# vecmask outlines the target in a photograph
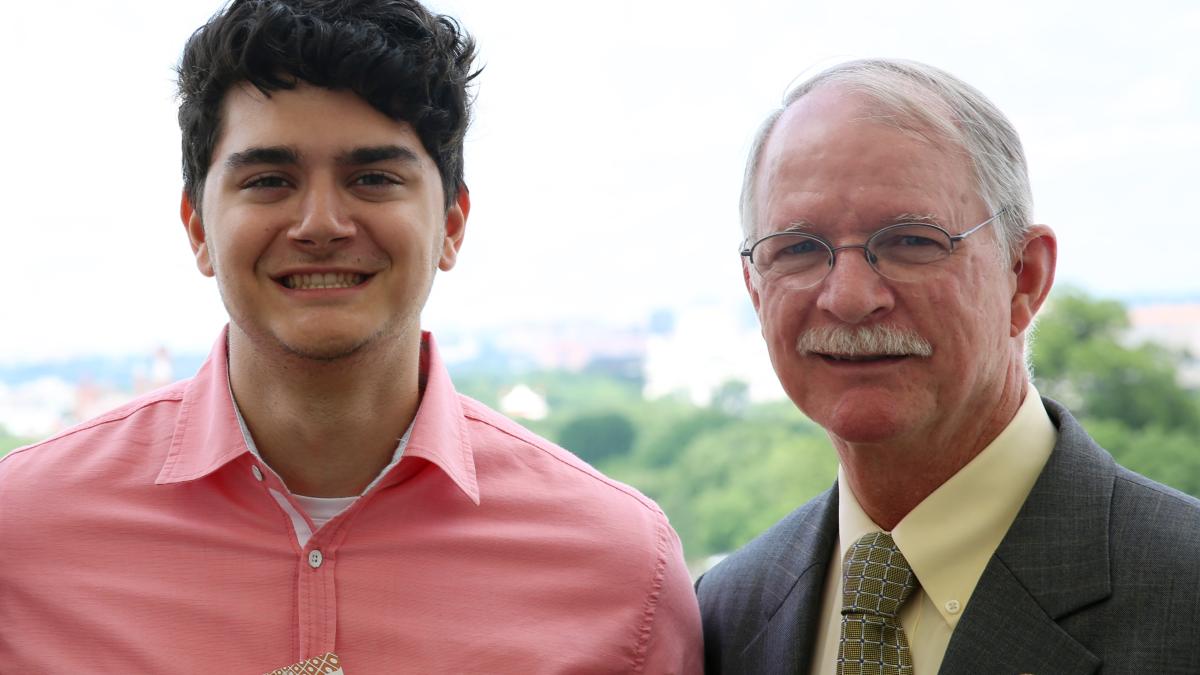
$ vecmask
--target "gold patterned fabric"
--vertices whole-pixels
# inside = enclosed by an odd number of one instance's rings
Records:
[[[916,580],[908,563],[889,534],[874,531],[863,536],[851,547],[843,567],[843,602],[841,635],[837,664],[837,675],[912,675],[913,669],[910,649],[897,615],[901,606],[916,587]]]
[[[277,669],[264,675],[344,675],[339,659],[336,654],[330,652],[318,657],[312,658],[283,668]]]

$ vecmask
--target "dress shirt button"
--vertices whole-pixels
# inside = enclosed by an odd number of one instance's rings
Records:
[[[946,611],[951,614],[955,614],[959,612],[961,608],[959,601],[955,600],[948,600],[944,606]]]
[[[263,473],[257,465],[252,465],[251,469],[252,473],[257,481],[263,481],[264,479]]]
[[[323,555],[321,551],[317,549],[313,549],[308,556],[308,562],[310,566],[315,569],[319,568],[323,562]]]

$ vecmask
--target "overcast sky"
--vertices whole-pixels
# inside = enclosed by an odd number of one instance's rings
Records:
[[[478,39],[485,71],[479,81],[476,121],[468,135],[466,169],[474,203],[458,268],[439,277],[424,318],[427,327],[476,330],[511,320],[594,317],[632,323],[657,308],[708,302],[741,302],[736,201],[746,149],[759,120],[779,102],[789,83],[823,65],[853,57],[880,55],[926,60],[975,84],[1008,114],[1022,135],[1031,166],[1037,219],[1055,227],[1060,238],[1059,278],[1105,296],[1200,296],[1200,214],[1196,164],[1200,146],[1200,10],[1196,2],[856,2],[633,0],[592,3],[539,0],[439,0],[435,6],[456,16]],[[212,0],[64,0],[8,6],[0,28],[0,80],[5,88],[0,149],[0,259],[10,279],[0,300],[0,362],[83,354],[144,352],[161,344],[178,351],[205,351],[226,319],[213,282],[197,273],[177,215],[180,181],[172,70],[186,37],[221,4]]]

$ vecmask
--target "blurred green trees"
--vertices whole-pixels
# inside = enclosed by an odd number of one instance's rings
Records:
[[[571,448],[576,455],[588,462],[594,464],[616,457],[628,454],[634,443],[636,431],[633,424],[625,414],[611,411],[585,414],[575,417],[562,426],[558,434],[558,440],[561,445]]]
[[[690,560],[734,549],[833,482],[837,464],[824,432],[800,415],[790,404],[745,405],[742,414],[732,414],[720,408],[721,400],[706,408],[669,398],[650,402],[640,401],[627,413],[638,428],[637,439],[627,455],[596,465],[613,477],[636,486],[662,506],[679,533]]]
[[[1050,306],[1038,322],[1032,351],[1035,382],[1042,394],[1061,400],[1081,419],[1118,421],[1131,429],[1153,428],[1200,431],[1200,414],[1195,393],[1185,389],[1178,383],[1177,372],[1184,355],[1155,343],[1127,344],[1129,324],[1125,308],[1115,301],[1091,299],[1080,291],[1068,289],[1053,296]]]
[[[9,433],[4,427],[0,427],[0,456],[2,456],[11,450],[33,442],[33,439],[29,439],[15,436]]]
[[[551,414],[543,420],[520,420],[526,426],[565,447],[614,478],[633,485],[660,504],[679,533],[690,560],[735,549],[834,482],[837,460],[823,431],[800,414],[790,402],[751,404],[746,384],[734,379],[717,388],[711,406],[697,406],[682,398],[668,397],[650,401],[643,400],[640,383],[601,373],[530,372],[520,378],[522,383],[545,396]],[[454,374],[458,390],[496,407],[506,389],[503,378]]]
[[[1056,292],[1038,324],[1032,350],[1035,383],[1042,394],[1064,402],[1094,438],[1128,468],[1200,497],[1200,393],[1185,388],[1178,380],[1179,367],[1190,355],[1153,342],[1132,343],[1129,338],[1130,326],[1125,307],[1118,302],[1092,298],[1077,290],[1068,289]]]

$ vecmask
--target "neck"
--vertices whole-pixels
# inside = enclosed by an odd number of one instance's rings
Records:
[[[229,333],[229,362],[230,382],[235,400],[263,460],[277,472],[293,493],[317,497],[358,496],[391,461],[399,439],[414,417],[420,400],[419,379],[420,331],[410,338],[364,349],[335,360],[316,360],[277,350],[262,349],[232,324]]]
[[[1018,361],[1009,370],[1003,383],[988,406],[969,406],[954,419],[947,419],[943,426],[917,438],[878,444],[852,444],[830,436],[839,456],[845,477],[865,513],[885,531],[891,531],[907,514],[984,450],[1011,422],[1023,401],[1027,383],[1025,371]]]

